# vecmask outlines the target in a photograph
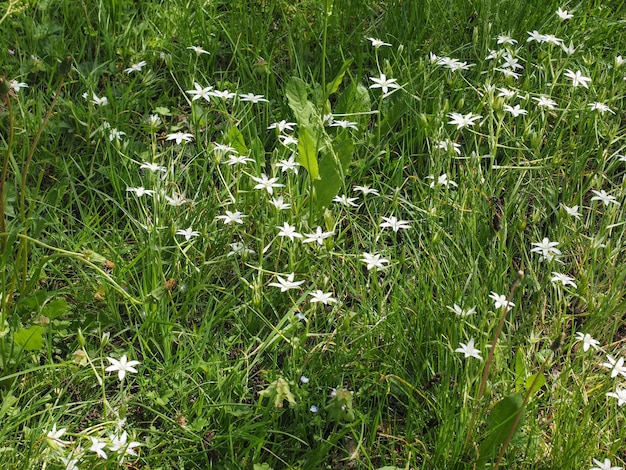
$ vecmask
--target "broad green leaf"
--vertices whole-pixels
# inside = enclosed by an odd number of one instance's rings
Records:
[[[345,74],[352,62],[352,58],[343,63],[342,67],[338,73],[332,81],[326,84],[326,97],[327,97],[335,93],[339,87],[342,81]]]
[[[272,470],[274,469],[267,464],[268,463],[265,463],[261,464],[254,464],[253,466],[253,470]]]
[[[537,393],[546,383],[545,375],[541,374],[534,374],[527,377],[525,381],[525,386],[526,390],[530,390],[531,386],[532,386],[531,394]],[[535,381],[534,386],[533,381]]]
[[[522,392],[524,389],[524,381],[526,377],[526,369],[524,363],[522,348],[521,347],[517,349],[515,356],[515,388],[516,392]]]
[[[317,156],[317,152],[314,138],[308,127],[304,126],[299,129],[298,138],[298,163],[306,169],[312,180],[316,180],[320,177]]]
[[[43,334],[45,330],[40,326],[30,326],[32,327],[19,329],[14,335],[13,338],[14,342],[23,350],[28,351],[33,351],[42,349],[45,343],[44,342]]]
[[[68,309],[67,302],[63,298],[59,298],[51,301],[44,305],[41,312],[42,315],[51,319],[57,318],[65,313]]]
[[[523,399],[521,395],[516,393],[508,396],[500,400],[492,409],[487,420],[487,436],[481,444],[479,448],[479,457],[476,463],[478,468],[484,468],[488,461],[489,461],[497,455],[499,447],[505,442],[512,428],[517,414],[522,409]],[[522,425],[520,419],[514,432]]]
[[[372,116],[368,114],[371,110],[371,99],[367,89],[364,85],[351,83],[339,96],[338,102],[336,108],[336,113],[352,115],[346,119],[357,122],[361,128],[366,128]]]
[[[19,299],[16,305],[18,313],[22,315],[29,313],[38,312],[41,307],[44,303],[48,294],[45,290],[39,290],[26,297]]]
[[[354,146],[351,140],[347,138],[338,138],[333,141],[331,149],[325,152],[320,160],[320,179],[314,182],[315,193],[316,197],[315,202],[315,207],[319,211],[329,206],[333,199],[342,187],[344,183],[345,174],[351,161],[354,150]]]
[[[247,155],[249,151],[245,143],[245,140],[242,134],[237,127],[231,126],[228,132],[228,141],[231,146],[241,155]]]
[[[286,94],[289,106],[292,110],[300,127],[307,127],[312,125],[316,111],[314,106],[308,99],[307,85],[304,81],[296,77],[291,77],[286,87]]]

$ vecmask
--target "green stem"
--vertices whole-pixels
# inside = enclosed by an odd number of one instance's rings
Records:
[[[6,225],[4,207],[4,198],[6,178],[8,171],[8,166],[11,153],[14,132],[13,119],[13,114],[11,101],[8,95],[4,95],[4,100],[7,106],[9,121],[9,131],[6,150],[3,163],[2,170],[0,177],[0,232],[6,232]],[[0,238],[1,248],[4,249],[6,241],[4,237]]]

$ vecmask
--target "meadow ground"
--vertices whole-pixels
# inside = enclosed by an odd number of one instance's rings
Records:
[[[623,1],[477,0],[175,0],[143,2],[116,0],[9,0],[0,5],[0,157],[0,430],[2,467],[9,469],[284,469],[621,469],[626,463],[626,364],[626,124],[623,107],[626,85],[626,6]]]

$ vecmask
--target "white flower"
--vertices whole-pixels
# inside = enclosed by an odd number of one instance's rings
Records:
[[[438,148],[442,149],[445,151],[450,151],[452,150],[459,155],[461,155],[460,144],[450,141],[452,140],[446,139],[448,140],[442,140],[438,142]]]
[[[47,442],[50,447],[57,450],[70,444],[69,442],[61,440],[61,438],[66,432],[67,428],[62,428],[57,430],[55,423],[50,431],[47,432],[46,437]]]
[[[363,193],[363,195],[372,194],[378,196],[380,195],[379,191],[375,189],[371,188],[367,186],[354,186],[353,190],[355,191],[359,191]]]
[[[596,350],[598,350],[599,346],[599,341],[595,339],[588,334],[584,334],[581,332],[577,332],[576,334],[576,338],[581,341],[583,341],[583,349],[585,352],[589,350],[591,346],[592,347]]]
[[[291,204],[285,203],[284,200],[283,196],[279,196],[278,198],[272,198],[271,203],[275,206],[277,210],[283,210],[291,208]]]
[[[245,247],[244,243],[240,242],[233,242],[235,243],[230,243],[229,246],[231,247],[231,251],[227,252],[227,257],[230,257],[236,255],[254,254],[256,252],[253,250]]]
[[[133,442],[135,441],[128,442],[128,435],[125,430],[121,435],[111,434],[109,437],[111,442],[109,448],[112,452],[117,452],[119,456],[123,459],[124,456],[129,455],[133,456],[137,455],[133,448],[142,445],[138,442]]]
[[[561,49],[566,53],[566,54],[571,55],[576,51],[576,47],[574,46],[572,41],[571,40],[569,46],[565,46],[564,42],[560,44]]]
[[[536,101],[537,101],[537,105],[540,107],[546,107],[549,109],[554,109],[557,104],[555,101],[544,95],[539,96],[541,97],[533,97],[532,99]]]
[[[292,171],[296,174],[298,174],[298,167],[301,165],[295,161],[295,156],[293,153],[288,160],[282,159],[274,165],[283,172]]]
[[[139,168],[142,169],[146,169],[150,171],[157,172],[165,172],[167,171],[166,167],[158,165],[157,164],[145,162],[141,164]]]
[[[500,35],[498,36],[497,37],[497,44],[508,44],[513,45],[518,43],[518,41],[514,39],[507,35]]]
[[[89,451],[95,452],[100,458],[107,459],[107,455],[104,451],[105,446],[106,448],[107,443],[98,439],[98,438],[91,436],[90,435],[90,439],[92,443],[91,448],[90,446]]]
[[[527,32],[529,36],[527,39],[527,42],[537,41],[538,43],[544,42],[544,35],[540,33],[536,30],[532,31],[534,32]]]
[[[290,273],[286,279],[279,275],[277,275],[278,282],[274,282],[267,284],[270,286],[280,287],[282,293],[290,289],[296,288],[306,281],[294,281],[295,273]]]
[[[553,277],[551,278],[551,282],[561,282],[563,286],[571,285],[572,287],[576,289],[577,285],[573,282],[574,280],[575,279],[562,273],[552,272]]]
[[[389,43],[383,42],[382,40],[371,37],[370,37],[368,38],[367,38],[371,43],[372,46],[378,49],[379,48],[382,46],[391,46],[391,44]]]
[[[79,467],[77,466],[79,458],[74,458],[74,451],[73,451],[67,456],[61,456],[60,459],[63,464],[65,466],[64,470],[79,470]]]
[[[506,68],[495,68],[494,70],[502,73],[507,76],[509,76],[515,79],[518,79],[520,76],[520,74],[515,72],[516,71]]]
[[[398,232],[401,229],[409,229],[410,227],[408,221],[404,220],[400,220],[395,217],[396,216],[386,217],[383,216],[382,219],[385,221],[380,223],[380,228],[391,228],[394,232]]]
[[[556,12],[556,13],[562,21],[568,20],[572,18],[574,15],[568,12],[568,10],[563,10],[561,9],[563,8],[559,7]]]
[[[145,65],[146,65],[146,61],[140,61],[140,62],[133,64],[128,68],[127,67],[124,71],[125,73],[130,74],[134,72],[140,72]]]
[[[430,185],[431,188],[434,188],[436,183],[437,184],[446,187],[450,186],[457,187],[457,183],[452,180],[449,180],[446,174],[444,173],[438,177],[436,182],[433,180],[435,179],[433,175],[429,175],[428,174],[427,179],[432,179],[433,181]]]
[[[109,139],[112,143],[113,140],[117,141],[121,140],[124,135],[126,135],[126,133],[115,128],[111,128],[109,134]]]
[[[594,458],[593,461],[596,466],[597,464],[597,467],[593,467],[589,470],[623,470],[622,467],[614,466],[612,466],[610,460],[607,458],[604,459],[604,462],[600,462],[600,461]]]
[[[333,201],[341,204],[347,207],[358,207],[358,203],[357,205],[354,201],[358,200],[359,199],[355,197],[353,198],[348,197],[344,194],[345,195],[333,197]]]
[[[162,122],[160,116],[153,114],[151,114],[148,119],[148,123],[150,127],[154,129],[155,128],[159,126]]]
[[[333,127],[351,128],[357,130],[358,130],[358,126],[356,122],[352,122],[347,120],[335,120],[331,122],[330,126]]]
[[[515,91],[507,89],[508,88],[498,88],[499,91],[498,96],[501,97],[508,99],[515,97],[516,93]]]
[[[494,300],[494,308],[497,309],[502,308],[506,306],[507,311],[516,305],[512,302],[508,302],[506,296],[498,294],[497,293],[492,291],[489,297]]]
[[[94,94],[92,96],[92,103],[97,106],[104,106],[108,104],[108,100],[106,96],[104,96],[101,98],[97,97],[94,92]]]
[[[292,241],[296,238],[302,238],[301,234],[297,232],[295,226],[291,226],[286,222],[285,221],[283,227],[279,227],[278,226],[279,230],[278,236],[283,237],[287,237]]]
[[[367,269],[368,271],[374,268],[378,268],[383,269],[388,262],[389,264],[389,260],[385,259],[380,257],[382,256],[378,253],[374,254],[368,252],[364,252],[361,261],[367,265]]]
[[[589,106],[591,110],[596,110],[600,111],[601,115],[608,111],[609,112],[613,114],[615,114],[615,112],[607,105],[603,103],[599,102],[593,102],[595,103],[590,103]]]
[[[186,49],[192,50],[197,54],[199,55],[204,54],[210,54],[209,52],[198,46],[190,46]]]
[[[585,88],[589,88],[589,84],[591,81],[590,77],[583,76],[581,71],[577,71],[575,72],[571,70],[567,69],[564,75],[572,80],[572,86],[577,87],[579,84]]]
[[[233,99],[236,95],[236,93],[226,90],[220,91],[222,90],[213,90],[208,93],[211,96],[225,100]]]
[[[381,88],[383,92],[383,97],[385,97],[394,92],[392,91],[402,87],[396,83],[398,79],[387,79],[385,74],[381,73],[380,77],[369,77],[375,83],[369,86],[370,89]]]
[[[607,194],[605,190],[595,191],[597,190],[592,190],[592,192],[596,195],[592,197],[591,196],[591,200],[598,200],[602,202],[605,206],[607,206],[611,203],[613,203],[619,206],[620,204],[616,199],[615,197]]]
[[[229,154],[228,159],[223,162],[224,163],[230,165],[228,166],[233,166],[237,164],[245,164],[245,163],[254,161],[254,159],[245,156],[233,154]]]
[[[268,102],[268,100],[263,96],[265,95],[256,95],[252,93],[248,93],[246,94],[240,94],[239,97],[240,101],[249,102],[256,104],[262,102]]]
[[[518,70],[522,70],[524,67],[520,64],[519,63],[519,59],[516,58],[512,56],[509,52],[505,52],[502,57],[503,62],[500,66],[505,69],[510,69],[513,71]]]
[[[452,124],[457,126],[457,130],[467,126],[473,126],[477,120],[479,120],[483,117],[479,115],[475,115],[471,112],[465,115],[459,113],[453,112],[448,114],[451,119],[447,124]]]
[[[626,388],[622,388],[618,386],[615,392],[610,392],[606,393],[606,396],[617,398],[618,402],[618,406],[622,407],[621,406],[626,403]]]
[[[220,215],[215,217],[216,219],[220,219],[224,221],[224,224],[230,224],[233,222],[240,224],[244,224],[243,218],[247,216],[242,213],[238,211],[233,212],[226,210],[224,215]]]
[[[128,192],[134,192],[137,197],[141,197],[145,195],[152,195],[156,192],[153,190],[146,189],[143,187],[127,187],[126,190]]]
[[[325,293],[321,290],[317,290],[309,294],[313,297],[310,301],[312,303],[320,302],[326,305],[337,302],[337,300],[333,297],[332,292]]]
[[[525,109],[521,109],[519,104],[515,105],[515,107],[512,107],[506,104],[502,106],[504,110],[510,113],[515,117],[519,116],[520,115],[524,115],[528,113]]]
[[[117,370],[119,379],[121,382],[124,378],[127,372],[133,373],[137,373],[137,370],[133,367],[140,364],[140,361],[132,360],[128,361],[126,355],[124,355],[118,360],[111,357],[107,357],[111,365],[104,370],[111,372]]]
[[[282,133],[286,130],[293,131],[295,126],[296,126],[296,123],[290,122],[285,121],[287,120],[281,120],[281,121],[270,124],[267,129],[278,129],[278,133]]]
[[[473,307],[469,309],[462,309],[459,305],[455,303],[452,307],[448,306],[446,307],[457,315],[463,317],[471,315],[475,313],[476,311],[476,307]]]
[[[618,68],[622,66],[626,61],[621,55],[619,55],[615,57],[615,67]]]
[[[322,227],[318,226],[315,233],[304,234],[306,238],[303,241],[303,243],[307,243],[316,242],[320,245],[323,245],[323,240],[331,236],[335,233],[333,231],[329,232],[323,232]]]
[[[213,86],[203,87],[194,81],[195,90],[187,90],[184,92],[192,96],[192,101],[202,98],[209,102],[210,102],[210,93],[213,89]]]
[[[461,343],[459,348],[455,349],[455,352],[463,353],[465,358],[472,357],[476,358],[482,361],[480,350],[474,347],[474,340],[472,337],[467,344]]]
[[[178,193],[174,193],[171,197],[165,195],[165,197],[167,204],[173,206],[178,207],[183,205],[189,202],[185,197],[183,194]]]
[[[179,229],[176,233],[176,235],[182,235],[185,237],[186,241],[188,241],[192,238],[200,235],[199,231],[194,231],[191,226],[189,228],[185,230]]]
[[[600,364],[602,368],[603,367],[611,369],[611,378],[614,378],[619,375],[626,377],[626,367],[624,367],[624,358],[620,357],[617,361],[612,355],[607,355],[607,362]]]
[[[9,86],[17,93],[18,92],[23,88],[27,88],[28,86],[29,85],[23,82],[18,82],[18,81],[14,79],[9,82]]]
[[[581,215],[579,211],[579,206],[577,205],[570,207],[564,204],[562,204],[563,209],[565,210],[567,214],[580,220],[581,216]]]
[[[252,176],[251,178],[259,184],[254,186],[254,189],[265,189],[269,195],[273,195],[273,188],[284,187],[284,184],[275,183],[279,179],[276,177],[272,178],[268,178],[266,174],[262,173],[260,178]]]
[[[179,132],[175,132],[167,135],[165,140],[175,140],[176,144],[180,145],[183,141],[187,142],[193,140],[193,135],[188,133]]]
[[[560,255],[561,251],[555,247],[560,243],[558,242],[552,242],[546,237],[540,242],[531,243],[534,247],[529,251],[534,252],[541,253],[542,257],[550,261],[554,258],[554,255]]]
[[[286,146],[293,145],[297,145],[298,143],[298,139],[293,137],[289,135],[279,135],[278,138],[281,143]]]

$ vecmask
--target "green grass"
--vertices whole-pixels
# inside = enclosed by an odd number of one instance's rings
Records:
[[[626,67],[615,58],[626,53],[624,1],[579,3],[492,1],[263,0],[138,2],[53,0],[42,2],[13,1],[0,6],[2,70],[0,110],[4,230],[0,236],[0,453],[5,468],[67,468],[234,469],[593,468],[610,459],[612,466],[625,466],[623,408],[619,405],[626,375],[602,364],[624,357],[626,139],[623,119]],[[519,78],[507,77],[493,51],[506,51],[520,62]],[[115,370],[104,370],[122,357],[140,362],[120,380]],[[196,85],[237,94],[232,99],[195,97]],[[382,73],[402,87],[386,96],[372,84]],[[457,128],[450,113],[481,115],[472,126]],[[546,237],[562,254],[546,260],[536,250]],[[526,41],[534,30],[562,39],[564,48],[548,42]],[[214,144],[226,144],[250,161],[234,164]],[[300,285],[284,292],[272,284],[292,273]],[[453,72],[430,54],[474,65]],[[328,113],[356,124],[346,129],[323,124]],[[393,215],[411,227],[394,231],[380,224]],[[472,339],[483,360],[455,351]],[[255,187],[262,174],[276,179],[272,193]],[[367,269],[363,253],[380,254],[382,267]],[[282,120],[297,123],[294,131],[281,132],[267,127]],[[297,173],[279,169],[293,154],[302,165]],[[589,87],[573,86],[569,70],[590,78]],[[508,313],[489,297],[495,293],[516,304]],[[584,352],[578,333],[588,334],[600,343]],[[356,197],[355,206],[322,202],[336,196]],[[278,234],[285,223],[304,236],[291,240]],[[317,290],[333,295],[334,303],[311,302]],[[303,240],[318,229],[333,234],[320,242]],[[243,93],[263,94],[268,102],[251,103],[241,99]],[[225,223],[226,210],[246,215],[240,222]],[[575,15],[565,22],[554,13],[560,6]],[[554,109],[537,106],[542,95],[555,101]],[[570,277],[575,286],[552,280],[556,272]],[[270,200],[281,196],[290,207],[280,211]],[[178,144],[167,137],[179,132],[192,137]],[[518,44],[497,44],[498,35],[509,35]],[[615,199],[604,204],[595,196],[602,190]],[[515,117],[506,108],[517,105],[528,112]],[[355,186],[373,187],[380,194],[361,194]],[[300,139],[297,145],[279,142],[285,134]],[[129,74],[124,70],[143,60],[146,66]],[[454,305],[475,312],[465,317],[454,312]],[[391,44],[374,49],[369,36]],[[7,92],[11,80],[29,87]],[[579,216],[569,215],[565,207],[578,206]]]

